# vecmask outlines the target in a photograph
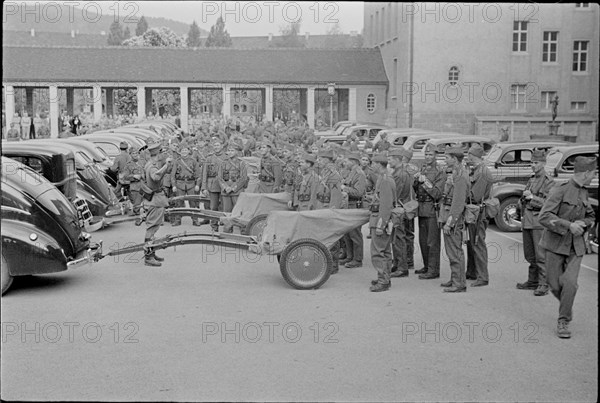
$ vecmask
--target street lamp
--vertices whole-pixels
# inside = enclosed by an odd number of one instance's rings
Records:
[[[335,83],[329,83],[328,86],[328,93],[330,97],[330,128],[334,127],[333,126],[333,97],[335,94]]]

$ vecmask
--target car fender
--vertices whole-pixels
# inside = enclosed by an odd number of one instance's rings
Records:
[[[9,265],[9,273],[14,276],[51,273],[63,271],[67,269],[67,258],[63,250],[54,238],[34,225],[26,222],[7,219],[3,219],[1,231],[2,253]]]
[[[497,198],[501,201],[509,197],[514,196],[521,197],[526,186],[525,184],[503,182],[499,182],[494,185],[491,193],[491,197]]]

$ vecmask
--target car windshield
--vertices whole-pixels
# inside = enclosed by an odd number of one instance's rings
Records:
[[[492,162],[496,162],[500,157],[502,153],[502,148],[498,146],[494,146],[488,155],[485,159],[486,160]]]
[[[563,153],[558,150],[552,150],[547,157],[546,168],[552,169],[558,166],[563,157]]]

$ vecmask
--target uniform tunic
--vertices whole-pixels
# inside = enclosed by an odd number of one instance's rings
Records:
[[[139,160],[135,162],[132,158],[126,165],[123,173],[126,180],[130,182],[130,188],[129,197],[131,202],[133,206],[133,214],[139,214],[143,199],[140,190],[142,184],[145,180],[145,172],[143,162]],[[139,175],[139,177],[134,177],[135,175]]]
[[[413,261],[414,245],[414,221],[403,218],[400,223],[394,226],[393,232],[391,235],[392,253],[393,251],[392,272],[397,270],[403,273],[408,273],[409,268],[414,265]],[[406,164],[403,164],[393,170],[392,177],[396,186],[396,205],[402,205],[411,199],[411,194],[412,176],[408,173]]]
[[[569,229],[571,223],[580,220],[584,222],[587,229],[592,228],[595,222],[595,212],[588,198],[587,190],[579,185],[572,177],[569,181],[553,188],[543,206],[539,216],[539,221],[544,229],[539,245],[546,250],[547,274],[547,281],[555,297],[560,300],[559,309],[559,320],[572,321],[572,308],[578,285],[577,280],[582,259],[585,252],[584,234],[576,236]]]
[[[258,177],[260,182],[258,188],[258,193],[272,193],[276,192],[280,189],[282,181],[282,164],[277,158],[270,154],[261,158],[260,168],[260,172]]]
[[[373,266],[377,269],[378,283],[385,285],[390,284],[390,275],[392,263],[391,237],[387,229],[391,216],[391,212],[394,207],[394,203],[396,199],[396,187],[394,181],[388,174],[381,175],[375,185],[374,196],[374,201],[371,208],[371,215],[369,223],[369,227],[371,232],[371,258]],[[377,229],[382,229],[384,234],[380,235],[375,234]]]
[[[344,182],[346,186],[345,191],[348,195],[348,209],[354,209],[362,207],[362,200],[366,192],[366,184],[367,180],[364,171],[357,165],[353,165],[350,170]],[[353,229],[344,236],[344,240],[346,251],[346,258],[358,262],[362,262],[363,258],[363,244],[362,226]]]
[[[224,212],[231,212],[236,203],[240,193],[248,186],[249,180],[246,163],[237,157],[230,159],[225,159],[219,168],[218,177],[221,189],[221,194]],[[228,191],[224,190],[228,187],[232,188],[234,190]]]
[[[319,179],[317,175],[311,168],[307,173],[303,175],[300,183],[297,189],[294,194],[294,200],[297,200],[297,211],[301,211],[314,210],[316,207],[316,197],[317,187],[319,183]]]
[[[151,200],[151,201],[144,200],[144,205],[147,211],[146,222],[147,227],[146,232],[145,239],[150,241],[164,221],[164,212],[166,207],[168,207],[168,200],[162,189],[162,180],[165,173],[159,174],[158,172],[160,168],[160,163],[156,158],[152,158],[145,166],[146,179],[146,183],[149,188],[155,192]]]
[[[202,182],[201,174],[201,170],[197,161],[193,156],[189,155],[185,157],[180,157],[175,160],[169,174],[172,187],[176,188],[175,192],[175,196],[183,196],[196,194],[195,188],[196,186],[200,187]],[[172,225],[179,225],[181,222],[181,217],[173,217],[171,221]],[[185,204],[184,200],[176,202],[176,207],[183,207]],[[198,202],[196,201],[189,201],[190,207],[198,207]],[[197,222],[197,220],[192,221]]]

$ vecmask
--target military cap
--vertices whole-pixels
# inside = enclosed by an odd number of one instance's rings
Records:
[[[396,147],[398,148],[393,148],[388,151],[388,157],[402,157],[404,156],[404,152],[402,147]]]
[[[361,156],[359,153],[351,153],[353,152],[349,153],[347,157],[348,159],[352,159],[360,162]]]
[[[474,155],[474,156],[479,158],[483,157],[484,153],[484,149],[483,148],[480,144],[476,143],[470,147],[470,148],[468,152],[469,154]]]
[[[407,149],[403,147],[400,148],[402,155],[408,159],[408,160],[412,159],[413,155],[413,153],[412,151]]]
[[[263,145],[267,146],[272,149],[273,148],[273,144],[269,141],[267,140],[263,140],[262,142],[262,146]]]
[[[539,149],[534,149],[532,154],[531,161],[534,162],[546,162],[546,154],[543,150]]]
[[[597,169],[597,160],[595,157],[591,157],[577,156],[574,162],[574,172],[576,173],[581,172],[592,171]]]
[[[387,157],[384,153],[380,153],[375,155],[374,155],[372,159],[373,162],[383,163],[387,163],[388,161]]]
[[[426,143],[426,144],[423,150],[423,153],[432,152],[430,153],[435,153],[436,151],[435,146],[430,143]]]
[[[332,159],[333,159],[333,151],[330,149],[320,149],[318,153],[318,157],[326,157]]]
[[[149,144],[148,145],[148,150],[151,151],[159,149],[163,146],[162,145],[160,142],[153,142]]]
[[[123,142],[120,142],[119,147],[121,150],[125,150],[129,148],[129,144],[125,141],[121,141]]]
[[[310,154],[306,153],[308,154],[304,154],[302,158],[303,158],[304,161],[310,162],[314,164],[316,163],[316,158],[314,154]]]
[[[464,156],[464,152],[462,148],[457,146],[452,146],[454,147],[447,147],[445,151],[446,156],[447,155],[450,155],[455,157]]]

